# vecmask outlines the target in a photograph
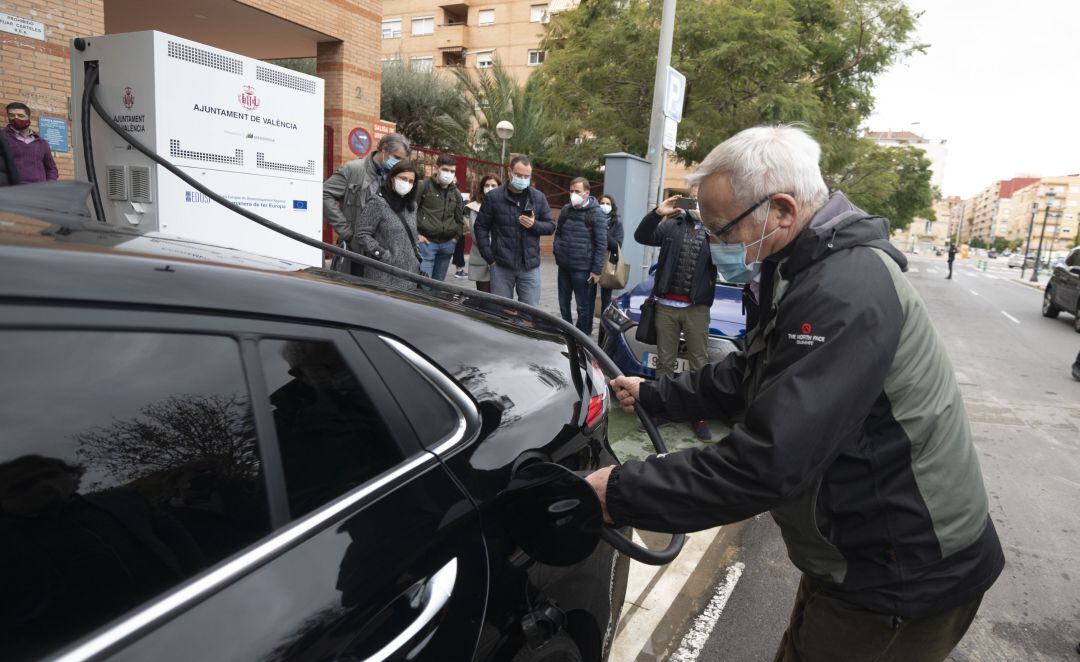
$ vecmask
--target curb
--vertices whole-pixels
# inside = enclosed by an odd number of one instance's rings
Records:
[[[1014,278],[1010,280],[1017,284],[1025,286],[1036,290],[1041,291],[1045,288],[1045,284],[1037,283],[1032,283],[1026,279]]]

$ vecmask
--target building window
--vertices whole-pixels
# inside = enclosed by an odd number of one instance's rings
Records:
[[[412,72],[429,72],[433,71],[433,57],[429,56],[425,57],[412,57],[410,63]]]
[[[393,19],[391,20],[384,20],[382,23],[382,39],[399,38],[402,36],[402,19]]]
[[[494,52],[485,52],[483,53],[477,53],[476,68],[481,69],[492,68],[494,65]]]
[[[530,6],[530,22],[549,23],[550,17],[547,4],[535,4]]]
[[[396,56],[381,57],[381,64],[383,69],[394,64],[400,63],[400,56],[394,55]]]
[[[928,234],[926,235],[932,234],[932,230],[933,222],[928,220],[925,222],[924,233],[924,234]]]
[[[412,36],[426,36],[433,35],[434,31],[434,17],[425,17],[412,19],[411,26],[412,24],[411,33]]]
[[[546,55],[546,51],[536,50],[531,50],[528,54],[528,62],[529,66],[535,66],[541,64],[545,61]]]
[[[478,26],[485,26],[495,24],[495,9],[486,9],[478,11]]]

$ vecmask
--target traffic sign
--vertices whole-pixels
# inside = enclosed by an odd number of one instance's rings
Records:
[[[670,66],[667,69],[667,80],[664,101],[664,112],[665,116],[677,122],[681,121],[685,95],[686,84],[686,80],[685,76]]]
[[[675,151],[677,144],[677,132],[678,122],[669,117],[664,117],[664,127],[663,146],[666,151]]]
[[[371,149],[372,145],[372,137],[365,129],[359,127],[352,129],[349,135],[348,142],[351,151],[359,157],[365,157]]]

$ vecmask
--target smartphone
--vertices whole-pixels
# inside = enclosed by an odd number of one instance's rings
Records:
[[[531,209],[527,209],[522,212],[523,215],[531,218],[534,217],[534,211]]]
[[[696,198],[680,196],[676,200],[674,204],[676,208],[684,210],[694,210],[698,209],[698,202]]]

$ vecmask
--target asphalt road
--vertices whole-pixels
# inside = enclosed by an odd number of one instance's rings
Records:
[[[1041,292],[1013,281],[1018,272],[992,263],[985,272],[974,270],[975,260],[957,264],[954,280],[947,280],[944,259],[913,257],[908,275],[925,301],[939,333],[944,338],[965,399],[991,505],[991,513],[1006,551],[1007,565],[1003,575],[986,596],[974,624],[950,659],[956,662],[995,660],[1080,660],[1073,647],[1080,641],[1080,508],[1080,382],[1073,381],[1068,370],[1080,346],[1080,335],[1073,331],[1069,314],[1052,321],[1040,316]],[[771,660],[788,619],[799,575],[789,563],[776,526],[766,514],[744,523],[726,544],[730,546],[713,576],[706,607],[696,611],[682,629],[682,642],[672,660]]]

